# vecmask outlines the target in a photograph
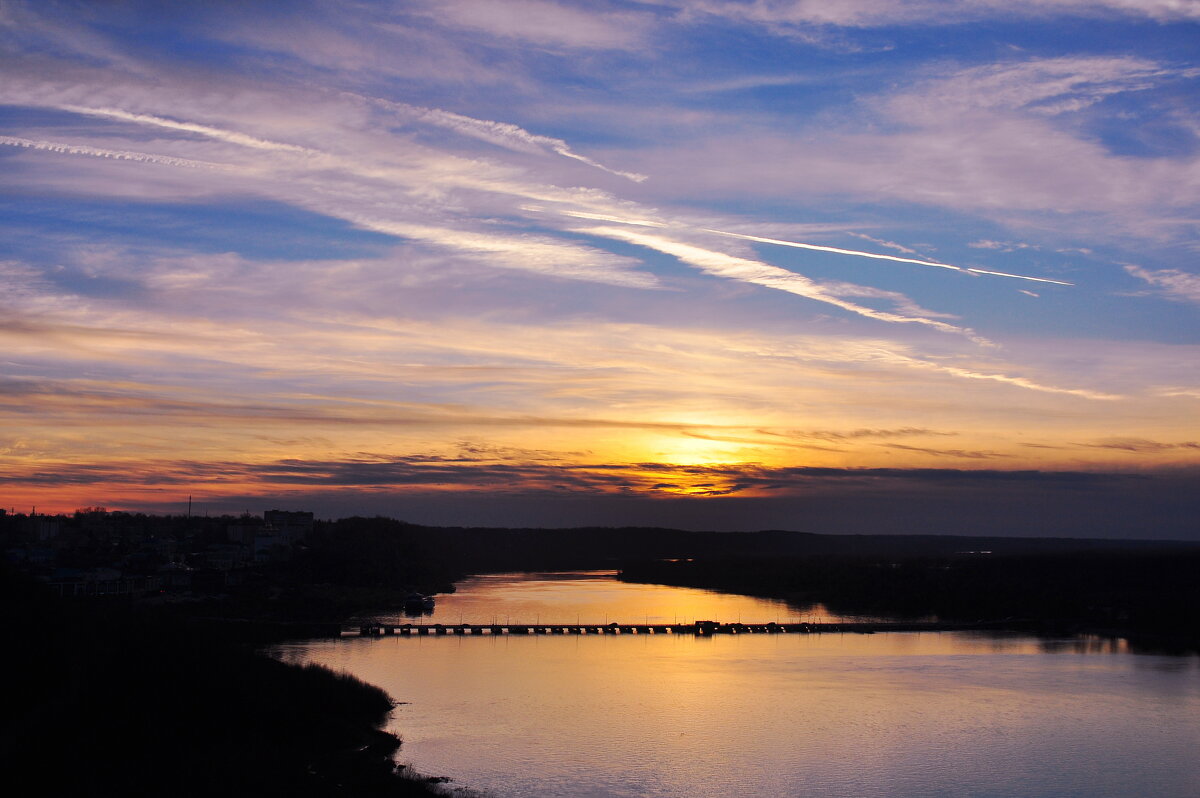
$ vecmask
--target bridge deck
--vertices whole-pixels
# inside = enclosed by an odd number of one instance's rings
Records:
[[[727,623],[701,621],[689,624],[577,624],[517,623],[489,624],[367,623],[359,627],[359,636],[418,636],[441,635],[476,636],[583,635],[632,635],[663,634],[708,636],[715,634],[802,634],[825,633],[927,632],[956,631],[986,628],[991,625],[982,623],[900,622],[815,623]]]

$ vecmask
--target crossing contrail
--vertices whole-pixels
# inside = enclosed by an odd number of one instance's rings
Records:
[[[0,145],[10,146],[76,155],[85,155],[94,157],[197,169],[224,169],[229,168],[222,164],[132,151],[112,150],[79,145],[27,139],[0,135]]]
[[[930,261],[854,250],[775,239],[703,228],[705,232],[746,240],[811,250],[820,251],[935,267],[959,271],[1069,286],[1073,286],[1073,283],[1045,278],[958,266]]]

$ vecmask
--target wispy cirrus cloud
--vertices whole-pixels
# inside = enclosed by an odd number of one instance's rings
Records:
[[[678,8],[684,13],[708,15],[758,24],[787,34],[790,26],[830,26],[856,28],[920,25],[949,26],[990,19],[1124,16],[1162,21],[1200,19],[1200,9],[1190,2],[1174,0],[1025,0],[1002,3],[991,0],[907,0],[900,2],[885,0],[848,0],[834,4],[813,3],[802,0],[756,0],[752,2],[721,2],[717,0],[658,0],[663,4]]]
[[[895,242],[877,238],[865,234],[852,232],[851,235],[884,247],[892,249],[910,255],[916,256],[921,254],[920,252],[907,246]]]
[[[946,457],[956,459],[968,459],[979,460],[1005,458],[1010,458],[1014,455],[989,451],[920,447],[895,443],[877,444],[885,448],[914,452],[935,456],[941,458]]]
[[[528,233],[505,234],[489,231],[470,231],[460,228],[438,227],[416,224],[359,218],[355,220],[364,227],[469,254],[494,267],[503,267],[539,273],[551,277],[597,282],[636,288],[651,288],[659,284],[652,274],[637,270],[637,261],[601,250]]]
[[[1191,147],[1150,146],[1135,154],[1113,148],[1106,133],[1130,126],[1119,117],[1130,112],[1109,105],[1146,92],[1186,92],[1199,77],[1192,68],[1141,57],[1096,55],[1031,58],[1017,55],[982,66],[942,64],[884,92],[864,93],[855,104],[824,111],[820,128],[803,137],[760,129],[727,134],[720,126],[687,142],[648,152],[640,161],[655,164],[655,181],[688,184],[695,190],[749,196],[888,199],[895,202],[970,211],[1012,225],[1038,228],[1036,213],[1051,213],[1065,229],[1094,240],[1136,235],[1154,239],[1185,237],[1194,216],[1189,211],[1200,199],[1200,184]],[[1146,116],[1143,125],[1171,123],[1165,141],[1193,141],[1197,115],[1176,99],[1169,115]]]
[[[1140,438],[1124,437],[1114,437],[1082,445],[1092,448],[1115,450],[1137,454],[1158,454],[1174,450],[1200,450],[1200,442],[1191,441],[1179,442],[1164,442]]]
[[[1177,301],[1200,304],[1200,275],[1193,274],[1176,269],[1165,269],[1153,270],[1134,265],[1125,265],[1125,272],[1149,284],[1161,296]]]
[[[954,465],[1082,471],[1136,456],[1139,469],[1187,461],[1194,440],[1191,329],[1172,299],[1194,302],[1187,265],[1176,266],[1200,192],[1192,137],[1200,123],[1185,97],[1198,76],[1182,45],[1184,12],[1153,4],[1032,2],[662,3],[455,0],[360,6],[303,0],[287,15],[265,5],[196,10],[183,27],[172,15],[144,22],[111,6],[89,6],[69,21],[20,0],[3,5],[0,260],[0,426],[21,431],[3,441],[5,475],[53,475],[97,488],[121,469],[167,491],[202,484],[227,495],[335,490],[473,492],[508,481],[531,494],[743,497],[795,493],[822,480],[869,485],[919,479],[908,467]],[[1135,41],[1118,57],[1106,46],[1052,47],[1046,27],[1083,14],[1109,34],[1133,21],[1161,20],[1161,49]],[[1016,15],[1038,29],[1005,26],[1014,46],[1000,47],[970,21]],[[931,58],[921,26],[962,25]],[[1042,282],[1036,304],[996,277]],[[1141,300],[1120,293],[1111,273],[1146,284]],[[836,70],[810,47],[843,44]],[[980,480],[948,470],[921,485]],[[1119,434],[1124,445],[1079,445]],[[149,47],[162,33],[180,48]],[[1134,259],[1155,267],[1111,268]]]
[[[645,13],[610,10],[600,6],[543,0],[507,0],[501,4],[486,0],[438,0],[418,4],[430,18],[444,24],[544,46],[591,49],[626,49],[645,44],[645,35],[653,20]]]
[[[1117,94],[1147,90],[1164,82],[1188,76],[1192,70],[1173,68],[1150,59],[1128,56],[1106,57],[1094,56],[1068,57],[1038,58],[964,68],[950,75],[939,74],[886,101],[887,108],[899,120],[918,120],[924,117],[940,121],[955,113],[976,113],[986,111],[1021,111],[1037,116],[1051,116],[1085,109]]]
[[[626,178],[634,182],[641,182],[647,179],[646,175],[613,169],[574,151],[565,140],[533,133],[514,124],[474,118],[442,109],[420,107],[379,100],[367,100],[408,116],[417,120],[500,146],[523,152],[549,152],[584,163],[608,173]]]
[[[763,434],[771,434],[804,439],[835,441],[845,441],[869,438],[878,438],[885,439],[901,437],[924,436],[952,436],[958,433],[922,428],[904,427],[896,429],[878,429],[864,428],[849,430],[793,430],[770,432],[772,431],[760,430]]]
[[[589,234],[626,241],[663,252],[714,275],[788,292],[831,305],[868,318],[895,323],[911,323],[929,326],[940,331],[966,335],[978,339],[972,331],[919,315],[910,315],[878,310],[844,300],[841,296],[852,295],[856,289],[843,284],[825,286],[797,273],[759,261],[750,260],[663,237],[616,228],[592,228],[585,231]],[[888,298],[894,298],[895,294],[887,294]]]

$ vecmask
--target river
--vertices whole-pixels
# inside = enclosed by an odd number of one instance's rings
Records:
[[[497,798],[804,796],[815,798],[931,798],[935,796],[1130,798],[1197,798],[1200,790],[1200,658],[1132,653],[1122,642],[1096,639],[1042,640],[1016,635],[884,633],[811,635],[435,637],[342,638],[275,646],[271,653],[290,663],[319,663],[385,688],[398,702],[390,727],[404,739],[399,760]],[[454,595],[440,596],[432,622],[645,622],[838,620],[819,607],[800,612],[780,602],[681,588],[624,584],[603,573],[487,575],[463,581]]]

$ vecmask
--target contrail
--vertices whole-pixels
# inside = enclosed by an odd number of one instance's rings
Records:
[[[652,227],[657,227],[661,228],[669,226],[664,223],[650,220],[634,219],[625,218],[611,215],[567,210],[569,211],[561,211],[562,215],[591,220],[608,221],[637,226]],[[533,210],[539,210],[534,208],[526,207],[522,209]]]
[[[585,156],[580,155],[572,151],[564,144],[561,146],[553,146],[552,149],[560,155],[577,160],[608,173],[625,178],[634,182],[643,182],[648,179],[647,175],[613,169],[606,166]]]
[[[227,169],[226,165],[214,163],[131,151],[109,150],[80,145],[75,145],[5,136],[0,136],[0,145],[6,145],[46,151],[155,164],[168,166],[205,169]]]
[[[1075,285],[1073,283],[1029,276],[980,269],[967,267],[961,270],[968,272],[998,276],[1041,282],[1071,286]]]
[[[946,332],[965,335],[980,344],[990,345],[989,341],[978,336],[971,330],[920,316],[908,316],[875,309],[844,300],[829,289],[802,275],[768,264],[725,254],[669,239],[621,228],[600,227],[583,230],[584,233],[627,241],[636,245],[645,246],[673,256],[710,274],[776,289],[832,305],[868,318],[897,323],[912,323],[924,325]]]
[[[237,132],[189,122],[183,122],[150,115],[132,113],[119,109],[64,105],[60,109],[83,115],[96,116],[196,133],[227,142],[250,148],[301,153],[312,153],[316,152],[304,147],[262,139]]]
[[[602,171],[640,183],[647,179],[646,175],[613,169],[587,157],[574,152],[565,140],[533,133],[515,124],[475,118],[440,109],[424,107],[371,98],[362,98],[375,104],[401,111],[427,123],[448,129],[516,151],[545,153],[547,149],[558,155],[579,161]]]
[[[1069,286],[1075,285],[1064,281],[958,266],[929,261],[882,254],[788,241],[702,228],[706,232],[745,240],[791,247],[849,255],[928,266],[960,271]]]

